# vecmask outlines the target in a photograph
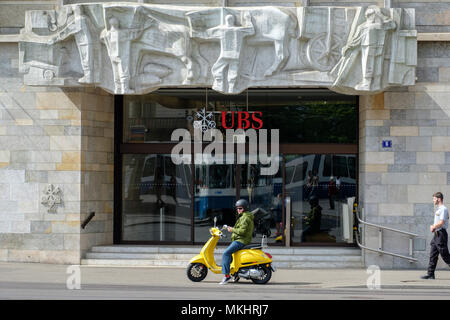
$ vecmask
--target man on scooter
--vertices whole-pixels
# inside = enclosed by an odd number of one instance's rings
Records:
[[[254,218],[252,213],[248,211],[248,202],[244,199],[239,199],[235,205],[236,209],[239,216],[236,222],[234,227],[228,227],[227,230],[232,233],[231,238],[232,242],[224,252],[222,258],[222,272],[224,275],[224,279],[219,283],[223,285],[226,284],[231,280],[230,271],[230,265],[232,261],[232,254],[237,251],[242,249],[246,245],[250,244],[252,239],[252,235],[254,227]]]

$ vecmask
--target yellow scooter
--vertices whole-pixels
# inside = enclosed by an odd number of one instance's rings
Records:
[[[233,259],[230,268],[230,273],[234,278],[234,282],[238,282],[240,278],[251,280],[254,284],[265,284],[271,279],[272,273],[275,269],[272,265],[272,256],[262,251],[265,237],[264,236],[261,245],[255,244],[248,245],[236,252],[232,254]],[[187,275],[190,280],[196,282],[202,281],[207,275],[208,269],[217,274],[221,273],[222,268],[216,264],[214,257],[214,251],[219,240],[225,236],[221,230],[216,227],[216,219],[214,219],[214,227],[209,229],[211,237],[203,247],[200,253],[191,259],[187,269]],[[224,225],[222,230],[226,229],[227,225]]]

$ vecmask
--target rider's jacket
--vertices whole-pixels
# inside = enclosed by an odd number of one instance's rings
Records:
[[[254,215],[250,212],[247,211],[242,213],[233,228],[231,239],[233,241],[238,241],[247,245],[251,243],[254,226]]]

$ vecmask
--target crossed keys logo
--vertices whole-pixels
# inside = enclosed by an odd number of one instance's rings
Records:
[[[44,193],[44,195],[41,199],[41,203],[48,206],[49,207],[48,212],[51,213],[56,213],[56,206],[57,204],[61,204],[61,189],[50,184],[51,185],[48,185]]]
[[[216,127],[216,124],[214,120],[214,115],[212,112],[206,113],[206,109],[204,107],[200,112],[196,112],[196,116],[198,120],[193,122],[193,125],[195,129],[201,128],[202,132],[206,132],[208,129],[212,129]]]

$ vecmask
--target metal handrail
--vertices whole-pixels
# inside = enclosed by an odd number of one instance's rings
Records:
[[[356,217],[359,223],[372,227],[378,228],[379,232],[379,248],[377,249],[367,247],[363,245],[358,241],[358,237],[355,237],[357,243],[360,248],[371,251],[376,252],[380,254],[385,254],[405,259],[409,260],[411,262],[416,262],[419,260],[413,257],[413,237],[419,237],[418,235],[413,233],[404,231],[375,224],[366,222],[362,220],[359,216],[358,211],[360,210],[356,210]],[[390,252],[384,251],[382,247],[383,247],[383,229],[394,232],[403,234],[409,236],[409,252],[410,256],[406,256]]]
[[[95,212],[90,212],[89,216],[85,219],[81,225],[81,228],[84,229],[88,223],[92,220],[95,215]]]

